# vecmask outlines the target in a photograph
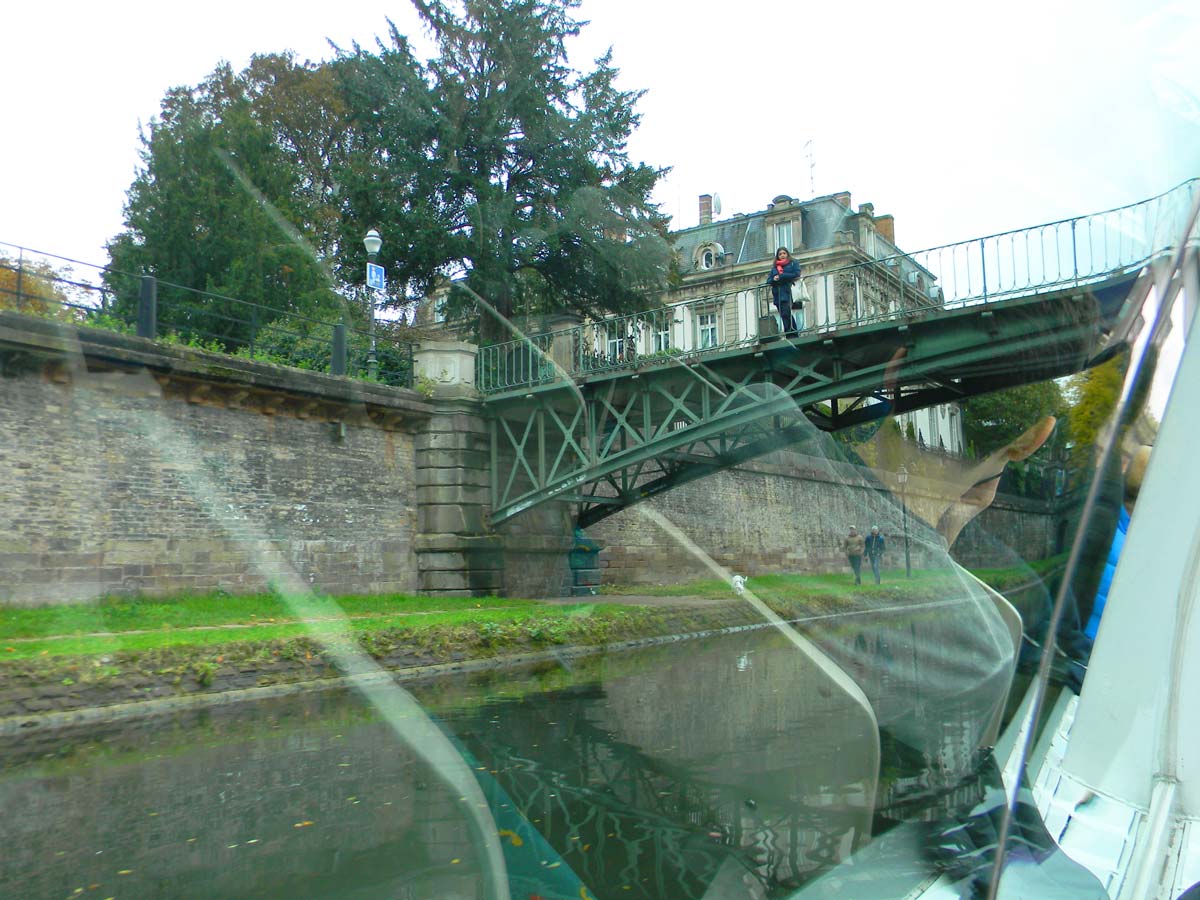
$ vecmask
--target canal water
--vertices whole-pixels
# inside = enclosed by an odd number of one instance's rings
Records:
[[[816,660],[775,630],[753,630],[611,654],[404,684],[454,749],[452,762],[412,747],[414,716],[385,715],[357,691],[337,689],[177,713],[116,724],[0,738],[0,891],[4,897],[373,898],[479,898],[491,896],[487,877],[502,878],[515,898],[697,898],[782,896],[827,870],[900,818],[933,818],[966,801],[961,786],[993,699],[978,702],[979,691],[922,691],[920,637],[911,617],[903,624],[865,621],[840,630],[840,664],[862,684],[873,709],[845,691]],[[919,628],[936,632],[945,618],[930,614]]]

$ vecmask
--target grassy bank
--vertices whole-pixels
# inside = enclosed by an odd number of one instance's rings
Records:
[[[608,588],[595,603],[551,604],[531,600],[490,598],[455,600],[403,596],[343,597],[260,595],[235,597],[223,594],[140,600],[122,598],[45,608],[0,610],[0,717],[115,703],[174,694],[220,691],[338,676],[345,649],[364,653],[385,668],[397,669],[488,658],[561,647],[594,647],[627,640],[693,632],[759,621],[758,612],[735,598],[727,584],[713,580],[665,587]],[[889,571],[883,585],[854,586],[847,575],[776,575],[750,578],[753,593],[788,619],[915,603],[952,596],[961,579],[950,571],[918,571],[910,580]],[[980,577],[1012,596],[1040,589],[1041,578],[1055,568],[1055,560],[1037,566],[979,572]],[[696,598],[729,602],[700,604]],[[640,598],[663,598],[653,605]]]
[[[369,645],[372,634],[464,631],[492,638],[518,632],[557,635],[576,630],[593,619],[602,622],[619,614],[622,597],[678,598],[682,606],[694,598],[735,600],[728,584],[714,579],[678,585],[660,586],[606,586],[602,604],[553,605],[526,599],[484,598],[461,600],[400,595],[327,597],[316,595],[289,598],[279,594],[236,596],[221,593],[150,599],[110,598],[90,603],[26,609],[0,608],[0,663],[33,658],[106,656],[117,652],[192,647],[211,650],[235,644],[289,641],[304,638],[327,641],[339,636],[355,637]],[[924,600],[946,595],[960,582],[955,572],[914,570],[911,580],[889,570],[882,585],[854,585],[846,574],[755,576],[747,584],[756,596],[786,612],[831,611],[841,606]],[[975,574],[1000,591],[1018,591],[1049,576],[1062,565],[1058,558],[1012,569],[978,570]]]

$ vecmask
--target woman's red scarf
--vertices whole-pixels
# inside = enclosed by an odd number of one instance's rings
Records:
[[[783,269],[788,262],[784,260],[776,259],[775,262],[775,267],[777,271],[777,274],[782,274]]]

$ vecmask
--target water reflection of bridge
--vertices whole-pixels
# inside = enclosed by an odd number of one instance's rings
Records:
[[[545,838],[558,856],[585,884],[630,897],[706,897],[715,882],[736,877],[759,883],[762,890],[800,885],[832,867],[877,832],[900,820],[931,819],[971,805],[979,789],[956,776],[946,782],[928,756],[885,734],[882,766],[878,761],[878,737],[851,700],[829,686],[816,667],[778,634],[762,633],[749,640],[734,637],[643,654],[640,670],[593,685],[491,706],[454,729],[485,776],[480,779],[494,812],[509,804]],[[969,734],[973,729],[954,718],[973,714],[942,707],[930,730]],[[675,707],[667,710],[659,700],[673,691]]]
[[[492,416],[492,523],[499,523],[549,499],[578,502],[584,527],[644,498],[797,441],[815,428],[830,431],[1006,387],[1069,374],[1096,362],[1140,271],[1177,237],[1175,225],[1200,181],[1193,180],[1161,196],[1123,208],[916,253],[883,258],[806,276],[816,324],[791,340],[760,334],[756,325],[679,352],[668,336],[688,310],[673,306],[481,349],[477,374]],[[733,302],[766,312],[766,296],[761,290],[702,298],[686,306]]]

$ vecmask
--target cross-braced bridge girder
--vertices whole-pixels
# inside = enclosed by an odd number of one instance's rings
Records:
[[[750,347],[686,359],[671,358],[634,370],[558,382],[488,397],[492,440],[493,525],[553,499],[579,503],[579,525],[587,526],[630,505],[700,477],[812,437],[818,431],[834,431],[883,417],[1080,370],[1095,351],[1106,324],[1099,311],[1114,305],[1094,292],[1077,289],[824,334],[759,343]],[[1131,276],[1119,286],[1127,293]]]

